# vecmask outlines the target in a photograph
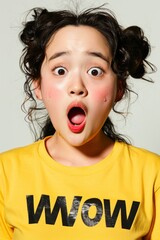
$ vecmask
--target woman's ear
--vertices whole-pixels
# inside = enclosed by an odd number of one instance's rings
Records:
[[[40,84],[40,80],[38,79],[39,80],[34,80],[33,83],[34,90],[33,88],[36,97],[38,100],[42,100],[41,88]]]
[[[121,79],[118,79],[117,82],[117,93],[116,97],[115,102],[117,102],[121,100],[125,92],[126,88],[126,81]]]

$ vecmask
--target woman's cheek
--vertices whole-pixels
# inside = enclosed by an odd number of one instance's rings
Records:
[[[56,117],[59,112],[60,107],[61,109],[62,97],[62,93],[60,93],[60,91],[56,89],[50,89],[49,91],[48,89],[46,93],[45,91],[45,95],[43,100],[45,107],[46,108],[49,115],[52,120],[53,125],[56,123],[54,121],[55,115]]]
[[[110,91],[106,90],[102,89],[104,90],[99,91],[95,91],[94,98],[96,101],[101,103],[109,101],[112,97],[112,94],[111,96]]]
[[[47,100],[45,101],[50,100],[57,100],[61,98],[62,98],[62,96],[59,89],[53,88],[48,88],[48,90],[47,88],[45,92],[44,90],[44,94],[43,97],[44,95],[44,100]]]

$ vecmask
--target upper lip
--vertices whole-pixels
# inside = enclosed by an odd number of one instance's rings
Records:
[[[67,117],[69,113],[69,112],[72,108],[76,108],[74,107],[81,108],[84,112],[86,116],[87,113],[87,108],[85,104],[81,102],[75,101],[71,103],[70,103],[67,109]]]

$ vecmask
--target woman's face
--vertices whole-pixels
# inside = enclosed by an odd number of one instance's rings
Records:
[[[100,135],[102,127],[115,101],[117,93],[117,79],[111,67],[112,56],[107,42],[103,35],[94,28],[87,26],[71,26],[69,25],[57,31],[52,37],[46,49],[46,54],[41,69],[41,85],[35,90],[37,97],[43,101],[48,112],[53,125],[56,130],[57,137],[64,140],[68,143],[74,146],[80,146]]]

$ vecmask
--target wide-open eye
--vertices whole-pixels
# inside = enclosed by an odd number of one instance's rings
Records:
[[[57,75],[65,75],[67,71],[64,67],[57,67],[52,71]]]
[[[103,70],[101,68],[97,67],[93,67],[89,69],[88,73],[93,76],[99,76],[103,74]]]

